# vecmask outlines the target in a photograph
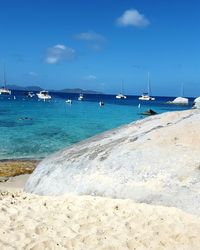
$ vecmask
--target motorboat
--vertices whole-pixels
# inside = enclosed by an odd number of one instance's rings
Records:
[[[67,99],[65,102],[68,104],[72,104],[72,100],[71,99]]]
[[[99,106],[104,106],[104,102],[100,101],[99,104]]]
[[[83,94],[80,94],[78,98],[79,101],[83,101],[83,97],[84,99]]]
[[[39,99],[43,99],[44,101],[47,100],[51,99],[51,97],[48,93],[48,91],[44,90],[40,91],[40,92],[35,95],[37,95]]]
[[[127,97],[121,93],[120,92],[117,96],[116,94],[116,98],[119,99],[126,99]]]
[[[147,89],[148,87],[148,92],[143,93],[138,99],[140,100],[147,101],[154,101],[155,99],[155,98],[150,96],[150,91],[151,93],[150,86],[150,80],[149,71],[148,73],[148,85]]]

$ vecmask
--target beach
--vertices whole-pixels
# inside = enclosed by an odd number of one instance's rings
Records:
[[[1,249],[96,249],[195,249],[199,249],[200,243],[199,233],[200,229],[200,221],[199,217],[183,212],[179,209],[145,204],[137,204],[130,200],[115,199],[98,197],[67,195],[56,197],[39,196],[25,193],[21,189],[28,176],[12,178],[6,188],[5,183],[0,185],[0,190],[4,184],[3,190],[0,195],[0,221],[1,225],[0,234],[0,243]],[[18,186],[14,191],[12,186],[18,183]]]
[[[200,9],[200,1],[154,1],[149,0],[103,1],[63,0],[23,1],[1,1],[0,13],[1,35],[0,58],[0,250],[200,250],[200,76],[199,69],[200,47],[199,43]]]
[[[199,113],[198,109],[189,111],[168,113],[153,117],[115,129],[94,137],[48,157],[41,162],[31,175],[27,174],[10,177],[0,183],[0,221],[1,225],[0,234],[0,249],[6,249],[92,249],[132,249],[200,249],[200,221],[198,203],[199,196],[198,181],[199,171],[198,164],[199,158],[198,153]],[[70,165],[70,159],[74,161],[74,154],[76,158],[75,165],[82,164],[87,160],[87,170],[90,174],[89,177],[94,176],[99,178],[98,188],[109,188],[112,183],[112,191],[115,195],[124,188],[129,191],[123,198],[112,197],[112,192],[104,193],[103,197],[95,193],[87,195],[74,192],[66,192],[62,194],[44,194],[48,190],[57,190],[54,185],[63,185],[64,179],[54,174],[54,169],[62,167],[62,157],[67,158]],[[134,160],[135,154],[138,158],[137,150],[144,152],[148,149],[148,155],[143,154],[144,159],[150,160],[149,155],[149,148],[153,155],[156,146],[157,158],[155,154],[151,165],[158,175],[152,177],[150,170],[143,162],[140,168],[145,165],[140,174],[134,173],[135,180],[130,187],[123,183],[117,188],[116,176],[117,171],[111,168],[113,177],[108,181],[109,175],[105,181],[97,175],[103,172],[95,172],[92,176],[89,168],[89,164],[96,165],[101,169],[97,159],[102,159],[102,154],[106,154],[108,161],[107,167],[113,167],[108,157],[116,156],[114,149],[118,152],[118,146],[121,151],[120,159],[124,159],[124,165],[128,179],[128,169],[126,164],[127,152],[131,152],[134,146],[134,154],[128,158],[129,162]],[[104,149],[97,153],[96,145],[104,145]],[[95,179],[90,184],[90,188],[96,189]],[[112,143],[112,153],[106,142]],[[86,144],[90,151],[81,150],[81,146],[86,148]],[[87,175],[82,175],[87,185]],[[133,198],[126,198],[132,191]],[[67,174],[57,171],[65,178]],[[126,142],[135,143],[128,146]],[[80,175],[82,169],[77,168]],[[39,192],[44,195],[33,194]],[[49,180],[52,175],[55,179]],[[40,182],[39,189],[36,183]],[[161,147],[159,153],[157,147]],[[93,150],[96,152],[95,159]],[[106,165],[105,158],[103,164]],[[146,179],[141,179],[141,175]]]

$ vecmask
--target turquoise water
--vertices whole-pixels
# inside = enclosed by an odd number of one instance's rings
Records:
[[[153,109],[160,113],[169,110],[185,109],[182,107],[174,107],[163,105],[163,100],[149,104],[141,104],[141,108],[138,109],[139,100],[135,97],[130,97],[128,101],[119,100],[118,102],[111,96],[89,96],[84,102],[77,101],[77,97],[72,95],[74,98],[72,105],[66,104],[64,96],[54,96],[51,102],[38,101],[37,98],[30,99],[24,98],[22,94],[16,93],[16,99],[5,97],[0,97],[0,159],[25,158],[42,158],[55,151],[107,130],[142,118],[141,112],[149,108]],[[97,103],[104,98],[105,106],[100,107]]]

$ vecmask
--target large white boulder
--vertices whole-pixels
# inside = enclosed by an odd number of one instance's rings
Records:
[[[137,202],[141,202],[166,205],[178,207],[193,213],[200,214],[200,155],[199,151],[200,147],[200,111],[195,109],[181,112],[171,112],[147,118],[121,127],[96,136],[67,148],[49,156],[40,163],[30,177],[25,187],[25,191],[42,195],[61,195],[68,193],[103,196],[122,198],[130,198]]]
[[[198,98],[195,98],[194,102],[197,103],[195,102],[200,102],[200,97],[196,97]]]
[[[193,107],[199,109],[200,109],[200,97],[199,97],[195,98],[195,99],[193,103]]]
[[[176,98],[172,101],[168,102],[171,104],[187,105],[188,105],[189,101],[188,98],[178,97]]]

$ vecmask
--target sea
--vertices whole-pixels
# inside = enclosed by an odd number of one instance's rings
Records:
[[[0,160],[7,159],[41,159],[56,151],[81,141],[85,139],[110,129],[141,119],[145,117],[142,113],[150,108],[158,113],[181,110],[190,109],[192,106],[193,99],[189,99],[189,106],[178,106],[166,104],[166,102],[175,99],[172,97],[156,97],[156,101],[142,101],[138,100],[138,96],[127,96],[127,99],[116,99],[114,95],[84,94],[84,101],[78,101],[78,94],[62,93],[57,92],[49,93],[53,98],[49,101],[38,100],[37,95],[30,99],[24,95],[24,91],[12,91],[12,96],[4,96],[0,95]],[[72,99],[71,105],[64,102],[68,99]],[[105,106],[99,106],[100,101],[104,102]]]

